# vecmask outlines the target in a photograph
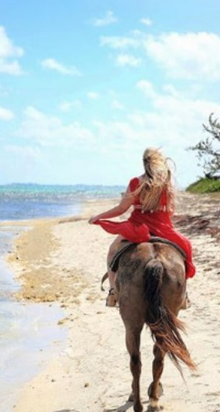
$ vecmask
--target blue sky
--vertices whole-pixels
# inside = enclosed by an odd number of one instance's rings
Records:
[[[202,124],[207,124],[210,112],[220,118],[220,27],[219,23],[220,9],[219,0],[10,0],[1,0],[0,5],[0,184],[15,182],[55,183],[64,184],[126,184],[130,178],[142,173],[142,154],[146,147],[160,147],[164,154],[172,158],[176,165],[176,181],[178,186],[184,187],[202,174],[194,153],[186,151],[187,146],[196,144],[204,135]]]

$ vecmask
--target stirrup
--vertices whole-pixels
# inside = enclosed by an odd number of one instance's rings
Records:
[[[108,295],[106,299],[106,306],[111,307],[115,307],[117,302],[116,294],[115,292],[115,288],[113,287],[111,288],[110,289]]]

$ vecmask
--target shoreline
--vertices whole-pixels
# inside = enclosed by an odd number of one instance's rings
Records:
[[[68,305],[79,304],[77,297],[82,287],[82,281],[76,283],[76,277],[80,278],[80,273],[74,274],[75,280],[74,293],[70,293],[72,284],[69,268],[63,270],[65,280],[56,280],[59,270],[57,263],[52,272],[50,266],[50,255],[54,253],[59,245],[52,232],[54,227],[61,224],[87,220],[86,215],[82,215],[32,219],[13,221],[9,220],[0,222],[0,232],[5,233],[12,231],[10,247],[3,251],[2,261],[8,274],[6,284],[12,281],[13,287],[8,287],[9,291],[5,297],[7,301],[7,306],[16,311],[16,329],[20,324],[20,331],[29,342],[29,349],[22,350],[19,343],[15,342],[13,346],[13,353],[19,352],[19,358],[24,359],[28,356],[28,361],[25,367],[19,365],[19,361],[14,360],[17,371],[8,371],[6,381],[2,387],[1,405],[5,411],[11,412],[19,398],[23,387],[32,379],[44,370],[50,362],[64,350],[67,344],[68,329],[67,322],[72,319],[72,314],[66,310]],[[37,327],[42,343],[39,342],[33,327]],[[48,337],[45,328],[46,324],[52,335]],[[7,362],[7,358],[2,354],[2,362]],[[30,337],[26,336],[26,331],[29,327]],[[31,373],[27,369],[27,365],[30,365]],[[31,312],[32,320],[28,319]],[[49,341],[52,341],[48,350]],[[25,322],[25,330],[22,329]],[[20,369],[20,377],[18,375]]]
[[[20,224],[19,221],[14,227],[12,224],[0,225],[1,253],[0,264],[1,274],[0,319],[1,354],[0,355],[1,370],[0,383],[1,387],[0,402],[2,412],[11,412],[15,403],[19,399],[20,393],[25,383],[41,372],[43,368],[47,365],[49,356],[52,358],[63,346],[66,336],[66,329],[61,330],[57,325],[58,321],[63,318],[63,310],[55,304],[52,306],[47,304],[21,301],[15,298],[16,294],[22,289],[14,271],[8,261],[11,256],[14,242],[17,242],[27,228]],[[54,354],[51,356],[51,352],[52,346]],[[56,347],[53,345],[56,340]]]
[[[129,360],[125,346],[124,328],[117,309],[105,308],[105,293],[100,293],[100,279],[105,270],[106,253],[113,237],[96,226],[88,225],[87,218],[112,205],[113,200],[103,202],[86,202],[82,215],[75,218],[61,218],[37,224],[33,230],[27,231],[17,244],[18,248],[10,262],[18,276],[26,277],[28,288],[24,289],[19,298],[39,302],[47,296],[51,305],[58,303],[65,311],[65,317],[59,322],[60,328],[68,327],[68,336],[64,347],[42,372],[24,386],[20,398],[12,410],[16,412],[50,412],[71,411],[102,412],[132,410],[132,406],[125,403],[130,392],[131,378],[129,367]],[[218,342],[218,336],[220,313],[218,280],[220,275],[218,256],[219,246],[218,230],[220,218],[216,212],[216,202],[210,208],[210,198],[205,204],[204,199],[198,205],[198,198],[184,193],[180,202],[181,211],[176,215],[176,223],[180,230],[189,235],[193,242],[195,259],[198,272],[194,278],[188,281],[188,292],[193,305],[189,310],[181,312],[180,317],[188,326],[188,336],[184,340],[198,366],[198,371],[194,375],[184,368],[184,375],[188,386],[184,386],[181,378],[173,365],[167,359],[163,377],[165,393],[162,402],[168,411],[191,412],[197,410],[201,412],[212,412],[220,407],[218,383],[220,374],[220,346]],[[152,344],[149,332],[144,330],[142,340],[142,350],[143,366],[141,390],[143,399],[147,399],[146,394],[145,379],[149,385],[151,380]],[[39,284],[31,283],[37,276],[40,280]],[[55,289],[50,290],[49,280]],[[21,263],[25,271],[19,270]]]
[[[117,199],[104,199],[98,201],[92,200],[86,201],[82,207],[82,211],[81,215],[35,219],[23,221],[14,221],[0,222],[0,227],[10,227],[12,226],[25,228],[14,240],[10,254],[5,256],[5,261],[13,271],[15,279],[20,283],[20,290],[15,294],[15,298],[21,301],[24,300],[36,302],[57,302],[63,305],[64,303],[62,296],[63,295],[73,303],[79,303],[74,301],[80,293],[81,289],[84,285],[84,280],[80,273],[80,268],[74,268],[74,279],[79,286],[70,294],[72,280],[69,274],[70,270],[67,263],[67,268],[65,268],[65,264],[59,265],[59,259],[60,239],[55,228],[59,226],[83,222],[89,227],[87,221],[91,215],[97,213],[107,207],[113,207]],[[44,278],[48,278],[50,283],[44,284]],[[51,260],[54,260],[54,264],[51,264]],[[82,284],[80,288],[80,281]]]

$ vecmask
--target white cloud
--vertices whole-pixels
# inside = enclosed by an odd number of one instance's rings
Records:
[[[130,149],[132,142],[136,144],[137,140],[145,135],[146,137],[146,132],[143,130],[136,131],[130,123],[125,121],[111,121],[107,122],[101,121],[94,121],[94,125],[98,131],[96,135],[100,142],[105,142],[107,150],[112,147],[123,148],[125,151],[127,146]]]
[[[0,106],[0,119],[3,120],[10,120],[14,118],[14,115],[12,111],[8,109],[6,109]]]
[[[205,79],[209,81],[220,80],[220,37],[215,34],[205,32],[180,34],[175,32],[173,33],[163,34],[159,36],[147,36],[143,43],[148,56],[158,63],[162,68],[166,70],[169,75],[176,78],[195,79]]]
[[[82,109],[82,102],[79,100],[76,100],[72,101],[64,101],[59,104],[59,108],[61,112],[69,112],[73,109],[78,109],[78,110]]]
[[[121,54],[117,56],[116,61],[116,65],[121,66],[127,66],[136,67],[140,66],[142,60],[139,58],[134,57],[136,56],[125,54]]]
[[[131,37],[127,37],[111,36],[102,36],[100,40],[100,45],[103,46],[108,46],[113,49],[120,49],[133,48],[137,48],[139,45],[139,41]]]
[[[43,68],[53,70],[65,75],[80,76],[82,75],[80,71],[75,67],[74,66],[68,67],[60,63],[54,59],[53,58],[49,58],[42,61],[41,64]]]
[[[156,95],[153,84],[146,80],[142,80],[137,83],[137,88],[141,90],[146,96],[154,99]]]
[[[101,18],[97,18],[92,21],[92,24],[97,27],[101,27],[109,25],[117,22],[118,21],[116,17],[115,17],[113,12],[111,11],[107,11],[105,16]]]
[[[89,92],[88,91],[87,96],[89,99],[94,100],[98,99],[99,96],[98,93],[94,92]]]
[[[179,91],[171,84],[164,84],[163,87],[163,91],[173,96],[179,96]],[[195,86],[191,87],[191,95],[195,94],[193,93],[196,92],[197,92],[201,89],[200,88],[199,86],[195,87],[193,87]],[[194,92],[193,91],[194,89]]]
[[[31,158],[34,160],[36,160],[40,158],[41,154],[39,148],[37,148],[29,146],[23,146],[11,145],[7,145],[5,148],[6,151],[22,157],[30,159]]]
[[[190,89],[183,92],[168,83],[158,91],[149,81],[144,79],[136,83],[138,91],[146,97],[146,105],[142,104],[143,109],[138,109],[138,105],[129,114],[127,109],[123,114],[123,120],[111,121],[97,120],[90,124],[76,122],[64,123],[59,117],[49,116],[33,107],[27,107],[21,127],[17,134],[26,144],[27,138],[29,145],[38,145],[44,151],[47,147],[52,154],[56,147],[61,153],[63,149],[74,152],[76,147],[91,157],[94,162],[93,155],[105,159],[111,159],[116,168],[120,167],[121,153],[126,161],[126,168],[123,173],[131,174],[141,172],[141,156],[144,149],[149,146],[161,147],[163,152],[174,159],[177,166],[177,174],[182,186],[187,184],[194,179],[198,171],[194,154],[187,152],[186,148],[196,143],[204,137],[202,123],[208,123],[208,117],[211,112],[215,113],[217,118],[220,111],[220,104],[215,102],[193,96]],[[120,103],[115,92],[111,92],[111,97],[112,108],[121,109]],[[133,91],[135,100],[135,92]]]
[[[71,102],[63,101],[65,102],[61,102],[59,105],[59,108],[61,112],[70,112],[73,106],[73,103]]]
[[[145,56],[160,67],[171,77],[177,79],[182,79],[197,80],[211,82],[220,80],[220,51],[220,38],[217,34],[204,32],[191,32],[182,34],[175,32],[171,32],[158,35],[150,35],[135,29],[129,36],[111,36],[101,37],[100,42],[100,46],[109,47],[116,50],[139,49],[140,53],[145,52]],[[140,60],[143,54],[140,54]]]
[[[137,131],[137,137],[140,130],[145,130],[145,146],[161,147],[164,153],[172,158],[176,164],[177,168],[177,182],[183,187],[187,185],[198,177],[203,174],[197,163],[198,163],[194,153],[186,151],[187,147],[192,146],[199,142],[204,136],[204,132],[202,124],[208,124],[208,117],[211,112],[215,113],[217,118],[220,113],[220,104],[217,102],[197,97],[191,97],[191,89],[184,93],[173,88],[169,88],[165,91],[158,93],[152,84],[147,81],[142,81],[137,83],[137,88],[142,91],[146,98],[146,103],[147,109],[133,111],[129,118],[129,123],[132,129]],[[139,144],[141,144],[139,136]]]
[[[123,110],[124,108],[123,104],[116,99],[115,98],[112,102],[112,105],[111,105],[113,109],[118,110]]]
[[[42,146],[67,147],[74,147],[75,144],[88,148],[101,147],[104,140],[107,147],[111,146],[123,148],[127,147],[131,151],[139,146],[144,145],[165,144],[173,150],[179,148],[183,149],[190,145],[199,141],[202,135],[202,124],[208,122],[208,117],[211,112],[215,113],[217,117],[220,112],[220,104],[200,98],[191,98],[189,89],[189,96],[185,95],[180,91],[169,87],[158,93],[152,84],[146,80],[142,80],[137,83],[137,89],[146,96],[146,110],[137,109],[133,110],[130,114],[127,112],[123,121],[94,121],[92,125],[87,126],[78,122],[74,122],[66,124],[58,117],[47,115],[33,107],[28,107],[25,112],[23,121],[17,135],[21,138],[30,140]],[[112,100],[111,107],[114,109],[120,110],[124,108],[115,96]]]
[[[42,146],[61,147],[61,148],[74,146],[77,144],[78,146],[86,144],[93,141],[94,137],[93,133],[88,129],[84,127],[78,122],[75,122],[65,125],[59,117],[52,116],[48,116],[42,112],[33,107],[30,106],[26,108],[24,115],[24,120],[22,121],[20,129],[16,133],[16,135],[23,139],[28,139]]]
[[[140,21],[141,23],[147,26],[151,26],[152,25],[152,21],[148,18],[142,18]]]
[[[23,49],[20,47],[14,46],[13,42],[8,37],[4,27],[0,26],[0,72],[12,75],[18,75],[16,76],[23,74],[23,72],[17,58],[20,58],[24,53]]]
[[[200,140],[202,135],[202,124],[208,120],[208,117],[211,112],[220,113],[220,104],[201,98],[191,98],[189,89],[189,95],[179,92],[173,88],[160,94],[155,91],[154,86],[149,82],[144,80],[137,83],[137,88],[143,92],[147,99],[151,101],[152,109],[145,113],[138,111],[132,117],[133,121],[142,126],[154,131],[155,133],[167,142],[172,142],[175,146],[179,145],[183,148],[188,146]]]

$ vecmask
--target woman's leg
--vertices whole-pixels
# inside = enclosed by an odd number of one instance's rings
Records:
[[[192,277],[194,276],[196,271],[192,258],[192,248],[190,240],[182,234],[177,231],[173,228],[168,227],[170,228],[166,228],[166,232],[161,236],[161,234],[153,232],[155,234],[173,242],[177,244],[186,254],[186,278]]]
[[[185,251],[186,255],[186,279],[187,279],[194,276],[196,271],[195,267],[193,263],[192,256],[192,248],[191,243],[188,238],[178,232],[174,231],[176,232],[173,232],[172,241],[174,241],[176,243]]]
[[[186,279],[195,275],[196,270],[192,260],[192,248],[191,243],[188,238],[178,232],[174,230],[171,230],[169,234],[166,238],[171,241],[177,244],[177,245],[183,249],[186,254],[186,260],[185,264],[186,270]],[[187,292],[186,293],[185,300],[181,308],[182,309],[188,309],[191,305],[191,303],[189,298]]]
[[[118,235],[110,246],[109,249],[107,257],[107,267],[109,280],[110,288],[114,287],[115,285],[115,277],[116,273],[111,270],[109,266],[112,260],[114,255],[116,252],[118,246],[124,238],[120,235]]]

